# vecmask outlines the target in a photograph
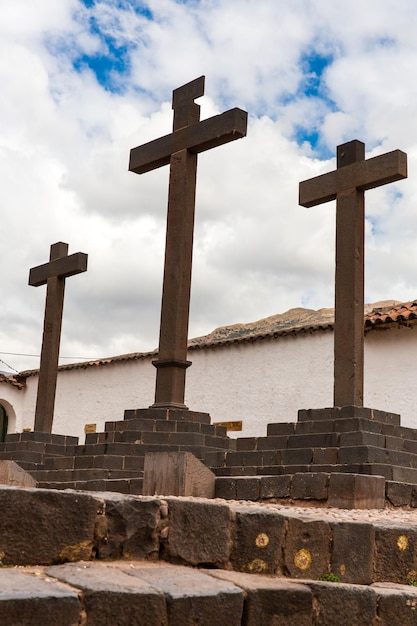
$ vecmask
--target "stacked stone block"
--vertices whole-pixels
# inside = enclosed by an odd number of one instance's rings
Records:
[[[229,451],[224,455],[208,452],[205,460],[216,469],[217,476],[233,475],[284,474],[314,471],[318,472],[337,471],[382,475],[388,480],[397,480],[417,484],[417,430],[400,426],[400,416],[364,408],[344,407],[338,412],[334,409],[299,411],[298,422],[269,424],[266,437],[237,438],[236,443],[236,451]]]
[[[271,623],[281,626],[332,626],[336,624],[393,626],[397,624],[415,624],[417,600],[415,561],[416,535],[413,513],[404,511],[354,514],[313,509],[302,510],[182,498],[136,497],[120,494],[4,488],[0,490],[0,529],[3,565],[17,566],[0,568],[0,608],[2,626],[14,626],[23,623],[28,626],[85,623],[140,625],[145,623],[178,626],[197,623],[203,626],[259,626]],[[332,574],[339,582],[325,582],[326,575]]]
[[[33,431],[29,432],[15,433],[6,435],[5,442],[0,442],[0,460],[13,460],[21,467],[29,472],[32,472],[44,468],[48,459],[58,459],[65,455],[74,455],[78,444],[78,438],[70,436]]]
[[[207,450],[222,451],[229,449],[230,441],[226,435],[226,427],[211,425],[209,414],[185,410],[157,409],[126,410],[123,421],[106,422],[104,432],[87,434],[84,445],[74,445],[75,441],[66,441],[64,437],[62,447],[56,450],[38,442],[39,439],[57,438],[61,436],[38,433],[24,433],[12,437],[16,438],[13,451],[0,453],[0,459],[11,458],[20,464],[25,459],[25,467],[38,482],[39,487],[63,489],[69,488],[100,491],[107,490],[135,494],[142,494],[144,459],[147,452],[175,452],[188,451],[193,453],[198,459],[203,460]],[[42,453],[33,454],[31,447],[38,446]],[[4,447],[12,445],[8,440]]]
[[[391,494],[401,499],[400,488],[395,485],[417,485],[417,430],[400,426],[400,415],[361,407],[336,408],[299,411],[297,423],[269,423],[266,437],[237,438],[235,450],[230,450],[223,453],[207,452],[205,461],[221,480],[218,487],[218,495],[230,493],[230,497],[248,497],[252,490],[252,499],[260,499],[268,493],[267,497],[327,500],[332,474],[353,474],[385,479]],[[301,474],[314,474],[315,478],[308,484]],[[236,481],[237,477],[253,477],[252,483],[245,481]],[[227,477],[236,479],[234,485]],[[315,492],[308,495],[309,490]]]

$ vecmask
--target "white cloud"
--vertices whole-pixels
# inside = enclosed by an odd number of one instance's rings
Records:
[[[4,295],[1,313],[0,352],[39,354],[45,289],[27,287],[28,269],[47,260],[51,242],[68,241],[71,253],[80,250],[89,254],[89,272],[67,281],[61,354],[94,357],[157,347],[168,179],[168,167],[139,176],[128,172],[129,149],[170,132],[172,126],[171,91],[201,74],[206,74],[206,95],[200,100],[202,119],[236,106],[249,110],[248,137],[199,155],[190,335],[201,335],[220,325],[252,321],[296,306],[331,307],[333,298],[335,203],[308,209],[298,206],[298,181],[334,169],[336,144],[355,138],[365,141],[369,156],[399,147],[409,153],[410,180],[367,193],[367,295],[371,300],[416,298],[417,180],[414,175],[417,156],[416,88],[413,79],[417,63],[416,19],[412,0],[354,2],[250,0],[176,2],[172,0],[126,3],[104,0],[89,9],[78,0],[4,0],[0,7],[0,171],[2,211],[0,279]],[[112,89],[106,89],[94,73],[103,54],[113,61],[116,54],[123,55],[124,73],[112,76]],[[303,93],[310,83],[315,52],[328,60],[316,91]],[[36,367],[38,360],[9,355],[3,359],[18,369]],[[302,140],[317,133],[317,145]]]

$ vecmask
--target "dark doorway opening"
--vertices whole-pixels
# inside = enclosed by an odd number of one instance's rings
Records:
[[[8,428],[8,417],[5,409],[1,404],[0,406],[0,442],[4,442],[7,434]]]

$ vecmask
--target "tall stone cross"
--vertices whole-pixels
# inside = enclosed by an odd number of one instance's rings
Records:
[[[247,112],[236,108],[200,122],[200,107],[193,101],[204,94],[204,75],[173,91],[172,105],[174,116],[172,133],[131,150],[129,171],[141,174],[168,164],[170,167],[165,258],[158,357],[153,363],[157,369],[155,399],[153,407],[184,408],[185,382],[185,370],[191,364],[187,359],[187,348],[194,222],[197,161],[197,154],[245,136],[247,127]]]
[[[36,405],[34,430],[51,433],[52,429],[57,377],[64,297],[65,278],[83,272],[87,271],[87,254],[79,252],[68,256],[68,244],[59,242],[52,245],[50,249],[50,258],[48,263],[32,268],[29,275],[29,285],[34,286],[47,285],[43,335]]]
[[[334,406],[363,406],[364,322],[364,191],[369,190],[407,177],[407,155],[399,149],[365,161],[365,143],[355,140],[337,147],[337,169],[329,173],[301,182],[299,186],[299,202],[301,206],[310,207],[336,199],[336,263],[335,288],[334,365]]]

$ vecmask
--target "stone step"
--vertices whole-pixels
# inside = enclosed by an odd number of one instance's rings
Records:
[[[345,508],[384,508],[385,504],[394,502],[394,498],[399,496],[404,505],[411,506],[412,497],[412,485],[408,485],[410,489],[407,500],[403,490],[398,491],[395,483],[389,483],[389,488],[384,478],[378,476],[348,473],[303,472],[294,474],[226,477],[217,477],[215,485],[215,496],[231,500],[276,501],[289,505],[301,501],[313,501],[316,506],[333,506]],[[391,496],[391,501],[388,496],[388,491]]]
[[[140,626],[147,624],[166,626],[180,626],[197,623],[201,626],[257,626],[265,624],[292,626],[331,626],[342,623],[350,626],[414,624],[417,590],[413,587],[380,583],[369,586],[318,581],[302,581],[220,570],[191,569],[181,565],[162,564],[143,561],[115,561],[111,563],[74,563],[45,567],[0,570],[0,609],[2,616],[2,626],[14,626],[18,623],[28,626],[70,626],[74,624],[89,623],[105,626]]]
[[[131,496],[115,493],[6,488],[0,489],[0,531],[2,539],[2,566],[52,565],[69,561],[108,561],[124,555],[125,559],[151,559],[232,571],[314,581],[329,573],[337,575],[342,583],[368,585],[377,582],[405,584],[415,579],[415,510],[345,511],[335,508],[294,507],[270,504],[265,505],[181,497]],[[338,487],[340,491],[345,480],[359,480],[364,485],[364,477],[341,477]]]
[[[142,419],[169,421],[187,421],[210,424],[211,420],[208,413],[193,411],[186,409],[177,409],[151,408],[145,409],[141,409],[125,410],[124,415],[124,420],[129,420],[137,418]]]
[[[166,422],[177,427],[175,430],[137,430],[133,429],[117,430],[109,430],[102,433],[97,433],[86,435],[86,444],[107,445],[115,445],[118,443],[169,444],[182,445],[198,445],[208,447],[213,447],[225,449],[229,449],[230,441],[228,438],[217,434],[215,429],[219,428],[213,426],[211,432],[206,432],[207,429],[201,429],[199,424],[190,423],[191,428],[180,428],[188,423],[180,423]]]
[[[104,447],[107,446],[111,448],[127,446],[134,445],[135,443],[152,444],[168,444],[179,445],[180,443],[184,443],[188,445],[196,445],[198,446],[205,445],[206,438],[208,436],[199,432],[182,432],[148,431],[133,431],[134,435],[136,435],[136,439],[125,439],[124,441],[116,442],[102,442],[98,441],[96,445]],[[86,443],[90,444],[92,438],[89,438]],[[112,433],[114,438],[114,433]]]
[[[400,415],[382,410],[359,406],[344,406],[342,407],[333,407],[317,409],[303,409],[298,411],[298,422],[307,421],[326,421],[330,419],[336,421],[340,419],[351,418],[364,418],[372,421],[395,426],[400,425]]]
[[[417,469],[417,454],[401,450],[383,448],[370,445],[358,445],[361,437],[357,436],[358,444],[354,445],[335,447],[292,447],[281,449],[259,450],[245,450],[220,452],[206,452],[204,459],[207,465],[215,471],[220,468],[235,467],[249,467],[254,468],[253,474],[257,474],[256,468],[262,469],[266,467],[300,465],[306,466],[313,465],[347,465],[370,464],[390,464],[404,468]],[[308,443],[303,439],[302,443]]]
[[[396,424],[388,424],[361,417],[352,417],[348,418],[331,419],[312,421],[270,423],[267,427],[267,436],[284,436],[297,434],[318,433],[330,433],[335,432],[340,433],[347,432],[362,431],[371,432],[413,440],[417,442],[417,429],[406,427]]]
[[[227,434],[226,427],[212,424],[185,420],[179,421],[167,421],[151,419],[132,418],[124,421],[113,421],[105,423],[105,431],[102,433],[88,433],[86,436],[86,443],[105,443],[108,441],[124,440],[128,437],[133,438],[136,432],[194,432],[219,437],[223,439],[227,439]]]
[[[84,491],[115,492],[122,494],[137,495],[142,495],[143,491],[143,478],[140,476],[132,476],[130,477],[93,479],[87,480],[57,481],[39,481],[38,488],[57,490],[63,490],[70,489]]]
[[[168,444],[136,444],[132,443],[90,444],[84,446],[80,446],[76,455],[63,457],[50,457],[45,459],[44,469],[52,471],[88,468],[129,469],[135,470],[143,468],[144,458],[147,453],[162,452],[166,452],[191,451],[197,458],[202,459],[207,449],[205,446],[187,445],[185,443],[188,439],[184,437],[182,445]],[[220,452],[221,448],[211,448],[215,452]]]
[[[6,435],[5,443],[14,442],[42,442],[46,444],[51,444],[63,446],[74,445],[78,444],[78,437],[35,431],[28,431],[30,432],[14,433]]]
[[[210,468],[217,476],[229,477],[267,475],[292,475],[296,473],[310,473],[314,472],[335,473],[350,473],[379,476],[383,476],[388,481],[392,481],[402,483],[417,484],[417,469],[378,463],[358,463],[356,464],[339,464],[335,465],[329,464],[305,465],[301,464],[285,465],[277,465],[260,467],[250,466],[212,467]]]
[[[62,482],[81,481],[103,479],[139,477],[143,477],[143,468],[139,469],[126,469],[96,468],[92,468],[53,470],[41,470],[31,471],[30,473],[37,482]]]

